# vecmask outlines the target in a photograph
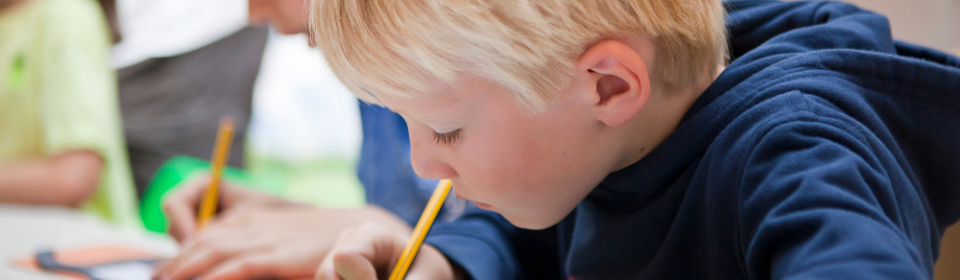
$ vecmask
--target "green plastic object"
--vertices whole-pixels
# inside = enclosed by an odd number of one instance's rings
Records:
[[[210,165],[209,161],[199,159],[187,156],[175,156],[164,163],[158,170],[153,180],[148,186],[140,205],[140,216],[146,229],[158,233],[166,233],[168,222],[166,215],[163,211],[163,202],[166,197],[180,187],[181,183],[195,175],[210,172]],[[241,169],[227,166],[223,172],[223,179],[233,184],[257,189],[274,195],[282,189],[282,184],[261,180],[257,180]]]

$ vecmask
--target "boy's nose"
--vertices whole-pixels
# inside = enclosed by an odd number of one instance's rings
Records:
[[[411,133],[411,158],[413,169],[417,175],[424,178],[441,179],[453,178],[459,176],[453,167],[443,160],[442,147],[432,142],[432,139],[416,139]]]

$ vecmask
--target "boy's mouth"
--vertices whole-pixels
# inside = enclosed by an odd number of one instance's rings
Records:
[[[452,191],[454,195],[455,196],[460,199],[465,200],[469,200],[471,201],[479,208],[492,211],[491,209],[494,208],[490,205],[485,203],[479,202],[470,198],[464,196],[459,193],[457,187],[458,183],[454,181],[453,185],[454,187]]]
[[[474,204],[479,208],[486,210],[491,210],[492,212],[492,206],[488,204],[483,203],[474,201]]]

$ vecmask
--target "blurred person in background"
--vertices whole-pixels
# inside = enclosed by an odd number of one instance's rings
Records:
[[[229,166],[244,168],[244,150],[250,117],[254,83],[258,74],[268,34],[266,27],[247,27],[247,4],[241,0],[212,0],[206,1],[184,0],[116,0],[116,20],[122,40],[112,48],[112,63],[119,77],[119,97],[128,151],[138,198],[142,199],[147,188],[160,166],[173,156],[184,155],[205,159],[211,155],[220,119],[228,115],[235,120],[235,136],[228,162]]]
[[[5,0],[0,3],[0,202],[83,207],[123,227],[136,228],[138,224],[135,209],[136,201],[125,150],[117,98],[116,79],[109,62],[110,33],[98,2],[91,0]]]

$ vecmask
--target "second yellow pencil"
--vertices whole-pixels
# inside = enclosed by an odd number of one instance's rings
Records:
[[[222,172],[228,158],[233,137],[234,125],[232,118],[227,117],[221,120],[217,136],[213,155],[211,160],[212,168],[212,178],[203,198],[198,214],[197,223],[197,228],[200,229],[206,226],[214,216],[217,207],[219,195],[219,188]]]

